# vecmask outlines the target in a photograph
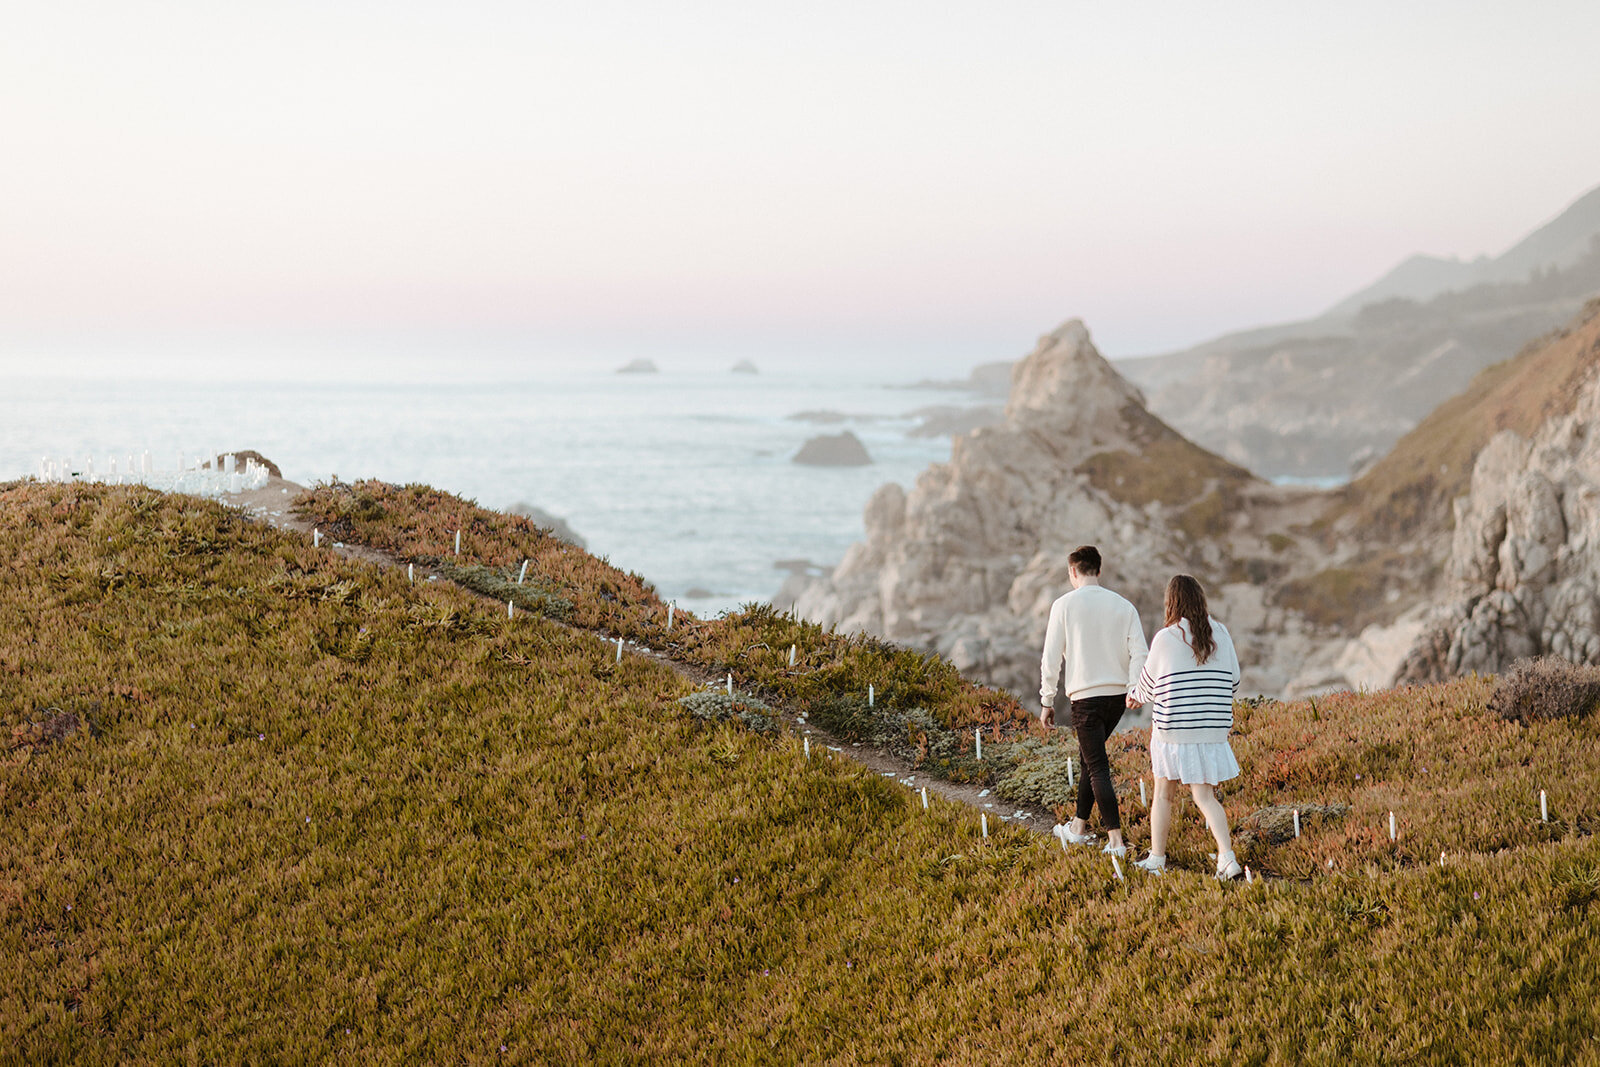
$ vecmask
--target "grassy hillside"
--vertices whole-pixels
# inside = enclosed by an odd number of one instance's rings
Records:
[[[1000,824],[984,840],[973,810],[939,803],[926,813],[910,791],[843,761],[803,760],[796,738],[702,723],[676,702],[691,689],[676,673],[550,618],[655,626],[650,590],[586,557],[541,570],[538,609],[513,617],[459,589],[343,561],[207,503],[132,488],[0,485],[0,706],[10,739],[0,770],[0,1055],[13,1062],[888,1062],[1237,1061],[1594,1062],[1600,902],[1596,718],[1513,724],[1485,711],[1488,682],[1239,710],[1240,783],[1223,791],[1254,863],[1286,877],[1226,887],[1202,877],[1204,839],[1185,805],[1167,878],[1116,882],[1104,860]],[[863,660],[819,637],[809,672],[780,669],[744,639],[790,621],[759,611],[673,637],[686,661],[734,665],[820,706],[829,679],[854,689]],[[312,508],[349,505],[349,529],[376,540],[423,535],[445,507],[483,542],[459,567],[519,568],[529,530],[420,489],[410,528],[346,492],[320,494]],[[1135,795],[1144,742],[1135,734],[1115,746],[1135,841],[1146,837]],[[1283,818],[1265,803],[1320,807],[1304,838],[1274,843]],[[950,705],[978,709],[999,696],[961,688]],[[1538,821],[1537,788],[1549,790],[1553,821]],[[931,665],[919,700],[946,692]],[[1401,841],[1387,841],[1387,810],[1399,812]]]
[[[1395,536],[1448,525],[1452,501],[1469,488],[1472,466],[1479,451],[1495,433],[1508,428],[1528,437],[1550,416],[1570,412],[1579,385],[1600,368],[1600,300],[1594,300],[1567,328],[1528,344],[1516,357],[1486,368],[1475,377],[1465,391],[1440,405],[1337,498],[1327,521]]]

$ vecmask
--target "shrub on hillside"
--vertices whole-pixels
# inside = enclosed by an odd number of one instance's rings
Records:
[[[773,732],[779,728],[777,713],[769,706],[756,698],[746,695],[732,696],[720,690],[703,690],[677,700],[679,704],[697,718],[713,723],[737,721],[753,732],[761,734]]]
[[[1068,761],[1076,757],[1076,749],[1030,737],[1013,744],[995,747],[995,759],[1002,769],[996,773],[996,795],[1016,803],[1035,804],[1058,813],[1074,805],[1077,789],[1069,784]],[[1077,768],[1081,774],[1081,759]]]
[[[1558,657],[1548,656],[1535,659],[1518,660],[1497,683],[1488,703],[1489,710],[1505,719],[1522,722],[1588,716],[1600,702],[1600,667],[1576,665]]]

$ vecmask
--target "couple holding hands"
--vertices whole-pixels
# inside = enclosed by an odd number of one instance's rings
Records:
[[[1109,841],[1102,851],[1114,856],[1127,855],[1105,745],[1125,710],[1153,704],[1150,749],[1154,785],[1149,856],[1134,865],[1155,876],[1165,872],[1173,788],[1186,783],[1217,844],[1217,878],[1230,881],[1244,873],[1233,851],[1227,818],[1213,787],[1241,773],[1228,741],[1240,674],[1238,659],[1228,630],[1209,616],[1204,591],[1196,579],[1183,573],[1172,577],[1165,590],[1164,624],[1147,647],[1137,609],[1126,599],[1100,585],[1101,556],[1094,546],[1081,546],[1069,555],[1069,575],[1073,589],[1052,604],[1041,662],[1041,724],[1051,727],[1060,677],[1083,762],[1074,819],[1053,828],[1063,844],[1087,845],[1095,839],[1085,822],[1097,803]]]

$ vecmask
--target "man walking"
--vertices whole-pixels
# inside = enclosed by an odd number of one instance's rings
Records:
[[[1070,716],[1083,764],[1074,819],[1052,831],[1065,843],[1088,844],[1094,840],[1086,821],[1097,802],[1109,841],[1103,851],[1117,857],[1126,853],[1105,744],[1126,708],[1126,694],[1137,683],[1149,651],[1137,610],[1129,601],[1100,585],[1101,557],[1095,546],[1081,546],[1068,555],[1069,575],[1073,590],[1052,603],[1041,661],[1041,725],[1052,727],[1058,679],[1064,673],[1063,691],[1070,703]]]

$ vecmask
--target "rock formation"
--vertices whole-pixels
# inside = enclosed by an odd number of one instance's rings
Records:
[[[1470,493],[1454,503],[1455,526],[1447,568],[1447,600],[1431,616],[1400,672],[1401,681],[1429,682],[1473,671],[1484,673],[1503,671],[1516,659],[1550,653],[1578,663],[1600,664],[1600,328],[1600,305],[1591,305],[1591,330],[1576,337],[1587,344],[1587,377],[1569,399],[1570,410],[1550,416],[1530,438],[1502,429],[1478,454],[1472,473]]]
[[[794,463],[816,466],[860,466],[869,465],[873,462],[863,443],[849,430],[833,435],[820,435],[808,439],[792,459]]]
[[[1171,573],[1198,568],[1221,570],[1221,550],[1197,537],[1219,513],[1227,526],[1228,502],[1254,481],[1249,474],[1192,445],[1143,409],[1142,396],[1097,353],[1082,322],[1073,319],[1040,340],[1034,352],[1015,366],[1003,423],[954,439],[951,462],[926,468],[909,494],[893,483],[878,489],[865,508],[866,540],[853,546],[831,575],[792,592],[800,615],[849,631],[870,631],[896,641],[937,650],[968,674],[1001,684],[1026,698],[1038,690],[1038,653],[1049,604],[1069,586],[1065,558],[1078,543],[1100,543],[1107,556],[1105,580],[1148,611],[1159,611],[1160,592]]]
[[[758,374],[758,368],[750,359],[741,359],[733,365],[730,372],[738,374]]]
[[[616,370],[620,374],[651,374],[658,373],[659,369],[652,360],[645,358],[638,358],[631,361]]]

